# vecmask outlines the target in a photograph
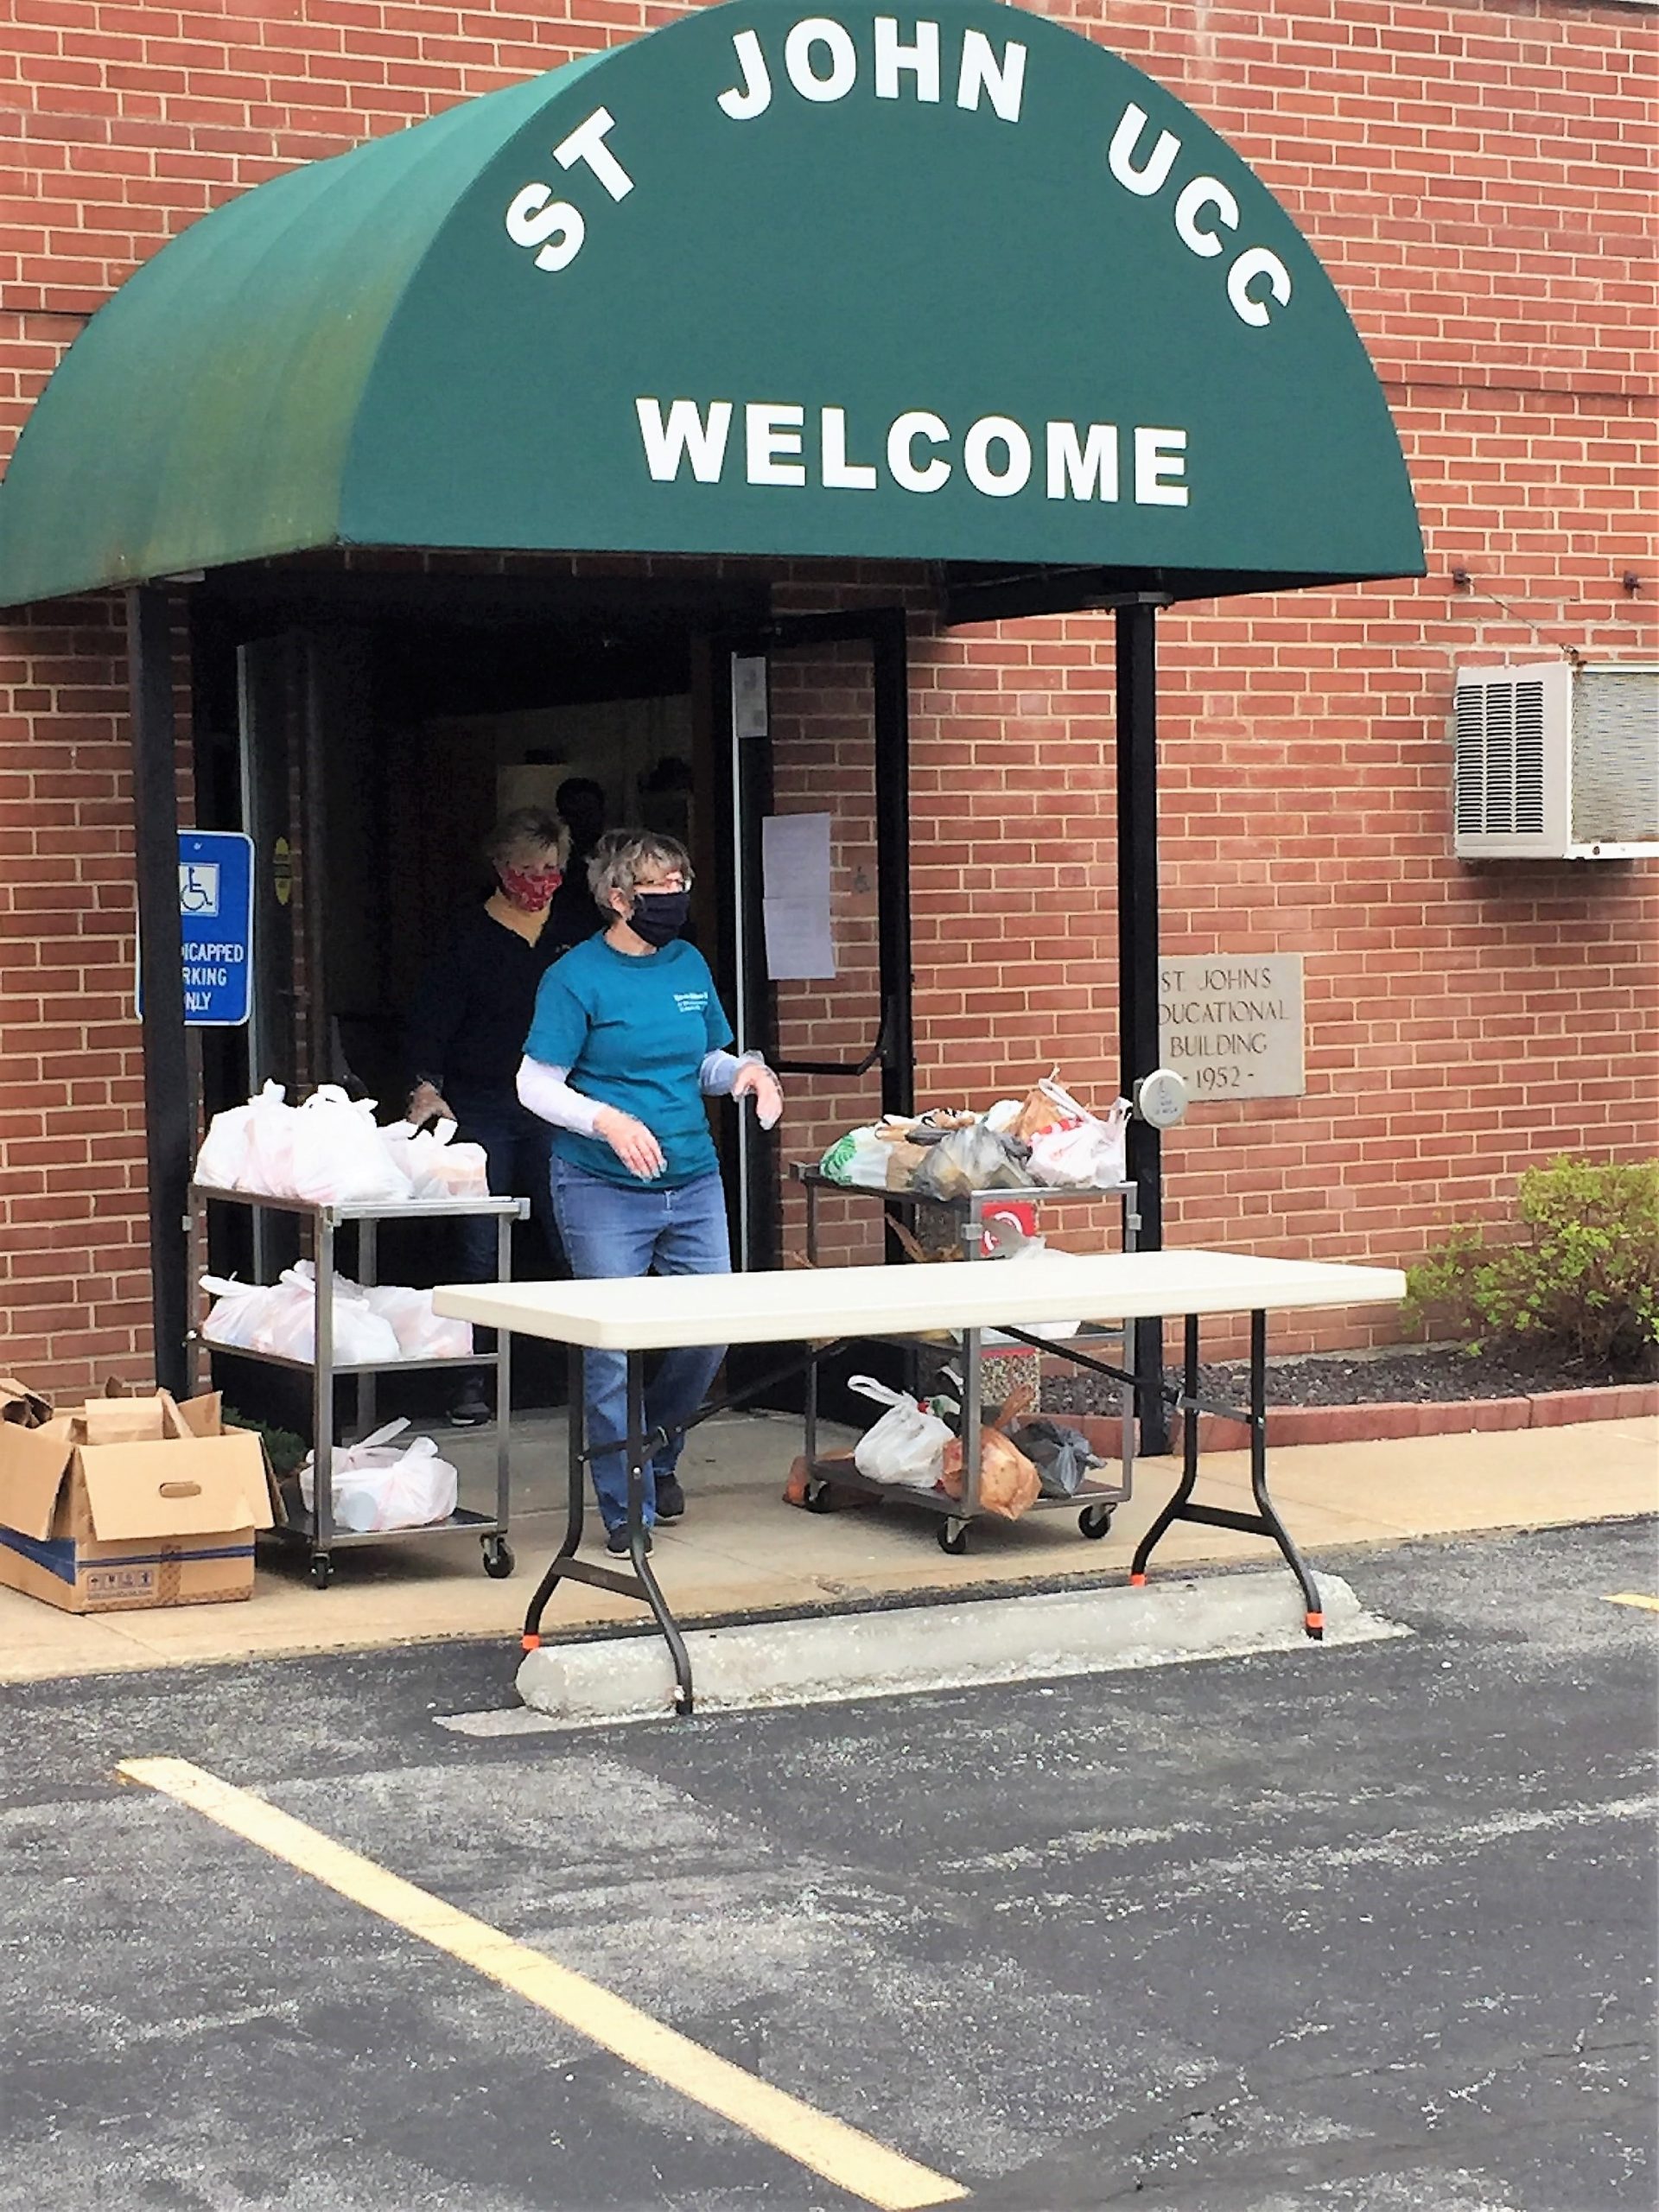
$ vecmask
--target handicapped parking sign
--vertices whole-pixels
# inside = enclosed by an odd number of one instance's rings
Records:
[[[252,964],[253,845],[251,838],[242,833],[181,831],[178,868],[185,1020],[188,1027],[239,1027],[250,1020]]]

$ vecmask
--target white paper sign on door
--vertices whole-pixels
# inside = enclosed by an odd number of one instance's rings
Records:
[[[773,816],[762,820],[763,918],[768,976],[776,981],[831,979],[837,974],[831,918],[831,816],[821,813]]]

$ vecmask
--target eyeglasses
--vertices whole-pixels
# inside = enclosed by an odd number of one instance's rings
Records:
[[[683,874],[677,869],[658,876],[641,876],[636,879],[633,887],[636,893],[671,892],[684,892],[688,887]]]

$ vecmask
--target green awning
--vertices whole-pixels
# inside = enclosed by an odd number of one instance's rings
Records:
[[[1245,164],[1198,117],[1108,50],[1043,18],[973,0],[918,17],[802,16],[782,0],[704,9],[648,35],[267,183],[200,219],[139,270],[88,324],[35,405],[0,493],[0,606],[334,545],[896,558],[1011,570],[1077,569],[1190,595],[1422,573],[1416,509],[1385,398],[1338,294],[1287,216]]]

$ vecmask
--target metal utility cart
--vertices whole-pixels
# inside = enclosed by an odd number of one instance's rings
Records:
[[[824,1459],[818,1447],[818,1359],[811,1358],[806,1370],[804,1452],[809,1471],[808,1510],[830,1510],[831,1484],[913,1505],[942,1516],[937,1541],[950,1554],[965,1551],[969,1527],[980,1514],[979,1480],[983,1397],[984,1331],[967,1330],[952,1345],[933,1344],[913,1338],[865,1340],[900,1343],[907,1356],[912,1391],[919,1396],[922,1366],[957,1365],[963,1379],[960,1426],[963,1446],[963,1494],[956,1499],[940,1491],[915,1491],[863,1476],[845,1459]],[[1080,1188],[1041,1186],[982,1190],[946,1201],[918,1192],[843,1184],[824,1174],[816,1162],[790,1164],[790,1178],[804,1188],[806,1207],[805,1255],[810,1267],[819,1262],[819,1204],[824,1192],[913,1211],[927,1209],[952,1217],[966,1262],[983,1260],[986,1220],[1013,1204],[1039,1210],[1056,1205],[1121,1201],[1122,1252],[1134,1253],[1140,1224],[1133,1181]],[[1092,1540],[1106,1536],[1117,1508],[1132,1496],[1135,1440],[1135,1389],[1124,1373],[1133,1366],[1133,1325],[1091,1330],[1085,1322],[1085,1332],[1077,1339],[1043,1338],[1014,1327],[1001,1327],[994,1333],[1021,1349],[1049,1353],[1108,1376],[1117,1386],[1121,1409],[1120,1481],[1089,1478],[1070,1497],[1039,1497],[1030,1510],[1077,1510],[1080,1533]],[[1110,1346],[1122,1356],[1119,1368],[1108,1367],[1084,1346]]]
[[[342,1547],[467,1533],[482,1543],[485,1573],[494,1579],[510,1575],[516,1561],[507,1539],[510,1508],[511,1337],[498,1332],[495,1351],[442,1358],[409,1358],[372,1363],[338,1363],[332,1356],[337,1233],[348,1224],[357,1230],[356,1280],[368,1287],[378,1281],[378,1227],[382,1221],[411,1222],[487,1217],[498,1222],[497,1284],[512,1281],[512,1224],[528,1215],[529,1201],[513,1198],[421,1200],[391,1205],[319,1205],[260,1194],[192,1185],[191,1198],[194,1246],[200,1250],[209,1205],[223,1205],[296,1217],[311,1224],[316,1303],[315,1357],[310,1361],[215,1344],[194,1329],[188,1342],[192,1388],[200,1351],[313,1375],[315,1509],[288,1500],[288,1518],[272,1532],[278,1540],[308,1549],[310,1578],[320,1591],[334,1580],[333,1553]],[[333,1521],[331,1481],[324,1478],[334,1444],[337,1380],[356,1380],[356,1427],[365,1435],[377,1426],[377,1380],[380,1374],[436,1370],[493,1370],[496,1382],[497,1509],[493,1516],[459,1508],[444,1521],[391,1531],[359,1532],[336,1529]]]

